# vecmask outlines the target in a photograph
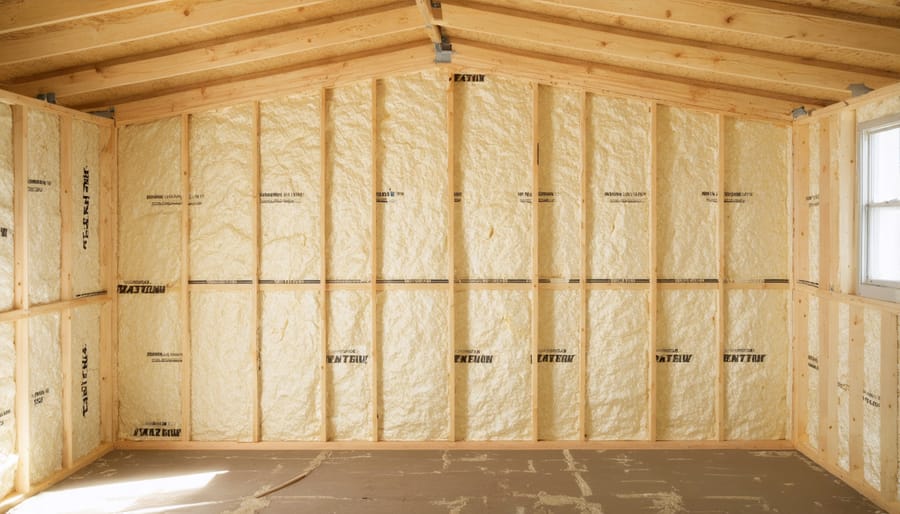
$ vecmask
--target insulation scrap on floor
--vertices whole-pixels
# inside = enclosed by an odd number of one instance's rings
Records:
[[[709,290],[665,290],[659,292],[658,338],[656,348],[657,372],[657,435],[660,440],[697,440],[714,438],[716,431],[715,406],[716,372],[716,292]]]
[[[100,166],[101,130],[97,125],[79,120],[73,120],[72,125],[71,185],[72,203],[70,207],[72,216],[72,232],[71,236],[72,252],[72,288],[75,298],[102,290],[100,271],[100,199],[101,171]]]
[[[372,365],[371,350],[372,322],[371,295],[369,291],[335,291],[328,293],[328,343],[326,361],[328,382],[327,387],[328,409],[328,440],[370,440],[374,438],[372,418]]]
[[[462,440],[518,440],[531,438],[531,368],[529,360],[530,348],[532,301],[530,292],[511,290],[472,290],[457,292],[455,301],[456,315],[455,373],[456,389],[456,436]]]
[[[448,354],[451,350],[449,338],[448,318],[449,300],[447,290],[397,290],[378,292],[378,329],[380,374],[379,397],[380,440],[446,440],[449,436],[450,413],[449,398],[450,374]]]
[[[587,418],[586,429],[588,438],[592,440],[642,440],[648,438],[648,386],[649,344],[648,295],[647,291],[623,290],[597,290],[589,292],[588,305],[587,400]]]
[[[119,247],[118,273],[121,281],[137,281],[142,285],[163,285],[178,282],[181,268],[181,221],[182,217],[181,148],[181,118],[174,117],[140,125],[131,125],[118,129],[118,208]]]
[[[18,460],[15,408],[16,391],[15,376],[16,353],[14,342],[14,325],[10,323],[1,323],[0,328],[0,497],[4,497],[13,490]]]
[[[14,190],[12,113],[11,108],[5,104],[0,104],[0,311],[9,310],[13,305],[14,281],[14,236],[13,232],[14,222],[13,188]]]
[[[260,352],[261,393],[260,398],[261,422],[261,439],[269,441],[318,440],[321,434],[322,424],[321,387],[322,389],[321,309],[320,294],[315,291],[267,291],[261,295]]]
[[[808,189],[804,199],[808,208],[808,230],[807,234],[808,254],[808,266],[809,276],[798,278],[817,285],[819,281],[820,209],[819,186],[821,160],[820,159],[820,123],[828,123],[827,119],[823,121],[813,121],[808,124],[809,159],[808,170]]]
[[[750,289],[726,291],[726,320],[724,364],[725,374],[725,440],[781,440],[787,437],[786,421],[788,417],[787,400],[788,393],[787,372],[789,361],[788,351],[790,344],[787,315],[789,291],[783,290]]]
[[[788,190],[789,129],[785,126],[726,117],[724,129],[725,146],[724,150],[725,168],[724,200],[725,212],[725,274],[729,281],[760,281],[775,279],[787,281],[788,275]]]
[[[29,394],[31,399],[30,408],[30,483],[36,484],[48,479],[56,471],[62,467],[63,436],[62,409],[62,381],[61,354],[59,337],[60,317],[58,313],[54,313],[29,318]]]
[[[863,398],[855,398],[851,401],[863,401],[863,472],[865,481],[878,491],[881,487],[881,373],[882,315],[882,311],[874,308],[865,308],[863,316],[864,332],[863,364],[864,368]]]
[[[658,174],[657,180],[658,202],[658,275],[661,280],[714,280],[717,275],[717,202],[718,136],[716,116],[709,113],[659,105],[657,116]]]
[[[71,320],[71,353],[70,370],[72,397],[71,407],[72,411],[72,459],[77,460],[97,448],[101,442],[100,416],[101,412],[100,379],[100,347],[101,305],[94,304],[73,310]]]
[[[379,178],[376,188],[376,207],[378,239],[378,278],[389,281],[402,280],[446,280],[448,272],[448,166],[446,128],[448,82],[444,73],[426,72],[378,80],[377,131],[377,166]]]
[[[455,210],[457,219],[455,264],[457,280],[527,280],[531,275],[531,215],[532,169],[531,148],[533,88],[530,83],[489,75],[481,82],[454,82],[455,119],[454,124],[456,147]]]
[[[178,292],[122,294],[118,295],[118,411],[119,415],[118,438],[130,440],[158,439],[175,441],[181,437],[182,423],[181,395],[183,356],[181,338],[181,324]]]
[[[371,274],[372,175],[372,89],[370,81],[360,81],[351,85],[335,88],[326,92],[326,158],[325,169],[328,195],[327,252],[327,271],[329,280],[346,281],[368,281]]]
[[[539,266],[538,273],[541,278],[568,280],[579,277],[581,272],[581,232],[575,228],[581,226],[581,125],[582,95],[577,91],[539,85],[538,114],[539,139],[538,202],[538,234]]]
[[[840,303],[837,308],[838,322],[838,328],[837,339],[833,347],[838,353],[831,358],[837,361],[836,369],[837,375],[833,382],[831,387],[836,388],[834,393],[837,403],[831,407],[836,411],[837,429],[836,463],[844,470],[849,470],[850,466],[849,458],[850,450],[850,403],[857,400],[856,398],[850,399],[850,376],[849,363],[850,341],[850,306],[845,303]]]
[[[588,276],[596,280],[632,281],[649,279],[649,187],[651,162],[650,147],[652,117],[649,103],[637,100],[610,98],[589,94],[589,105],[587,156],[588,196],[585,200],[588,206]]]
[[[580,328],[580,292],[576,290],[544,290],[539,293],[539,333],[537,357],[538,361],[538,440],[580,440],[579,423],[580,416],[579,401],[579,387],[580,381],[579,364],[583,356],[579,354]]]
[[[260,224],[261,231],[260,254],[260,278],[263,283],[287,283],[318,280],[321,271],[321,221],[320,217],[321,193],[321,94],[313,93],[260,102]]]
[[[60,237],[61,229],[60,196],[60,156],[59,152],[60,132],[59,119],[57,115],[31,109],[28,113],[28,128],[27,169],[28,191],[27,215],[30,222],[28,228],[28,274],[29,300],[32,305],[57,301],[60,296]]]
[[[254,151],[252,109],[250,103],[192,115],[190,119],[190,218],[190,277],[192,282],[249,280],[254,272],[256,242],[253,238],[253,210],[255,200],[252,196],[252,163]]]
[[[209,440],[218,441],[225,440],[248,441],[253,437],[254,384],[257,378],[252,349],[256,334],[253,330],[255,311],[252,307],[252,294],[245,292],[191,292],[191,404],[192,440]]]
[[[814,295],[808,295],[808,319],[807,364],[808,368],[807,411],[807,420],[806,435],[810,448],[817,448],[819,443],[819,404],[820,384],[819,377],[820,355],[819,310],[820,302],[818,297]]]

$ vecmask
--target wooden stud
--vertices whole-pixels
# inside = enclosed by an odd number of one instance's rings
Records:
[[[838,302],[829,299],[819,298],[819,384],[818,388],[819,424],[819,449],[823,458],[830,462],[837,462],[837,354],[836,350],[837,342]]]
[[[834,228],[831,223],[832,215],[830,168],[830,158],[831,154],[830,147],[831,119],[825,119],[819,125],[819,154],[820,170],[810,170],[810,173],[819,173],[819,208],[820,212],[819,241],[819,272],[818,281],[820,290],[833,291],[831,280],[831,253],[833,233]]]
[[[587,335],[588,313],[587,267],[588,259],[587,198],[589,193],[588,182],[589,173],[588,166],[588,145],[589,97],[583,90],[580,94],[580,167],[580,247],[579,302],[580,313],[579,322],[579,368],[578,373],[579,379],[579,439],[585,441],[589,438],[587,419],[588,413],[587,396],[587,350],[588,344]]]
[[[261,324],[262,307],[261,294],[259,287],[260,266],[262,243],[261,210],[260,200],[261,182],[261,151],[260,105],[259,101],[253,101],[252,106],[252,131],[253,143],[251,191],[251,230],[255,248],[253,253],[251,266],[253,271],[252,284],[253,289],[251,302],[252,322],[251,330],[252,336],[251,351],[253,362],[253,368],[254,378],[252,386],[252,441],[260,441],[262,432],[261,422],[262,418],[261,407]]]
[[[380,403],[379,399],[380,363],[380,347],[378,333],[378,297],[377,284],[379,243],[377,201],[377,195],[380,179],[380,172],[377,161],[378,136],[377,131],[377,79],[373,79],[369,82],[371,87],[370,110],[371,135],[370,140],[371,175],[370,206],[371,225],[370,290],[371,303],[370,308],[371,349],[370,364],[370,386],[372,398],[371,405],[372,441],[379,441],[379,417]]]
[[[320,141],[320,183],[319,206],[320,256],[320,283],[320,358],[319,362],[320,376],[320,412],[321,420],[320,437],[321,441],[328,441],[328,373],[327,362],[328,340],[328,308],[327,261],[328,255],[327,248],[328,240],[327,236],[328,220],[327,200],[328,196],[327,179],[327,96],[326,91],[323,87],[320,91],[319,115]]]
[[[59,205],[61,218],[60,233],[60,285],[61,301],[71,300],[73,296],[72,273],[73,254],[72,249],[72,229],[73,221],[72,204],[73,200],[72,187],[72,119],[68,116],[60,116],[59,151],[60,172]],[[73,462],[72,370],[72,309],[65,309],[60,312],[60,325],[59,330],[61,357],[63,442],[62,466],[67,469],[71,467]]]
[[[726,338],[727,310],[724,284],[726,279],[725,252],[726,235],[725,219],[726,215],[725,194],[725,174],[726,170],[725,159],[725,116],[720,113],[717,117],[718,143],[717,198],[717,247],[718,253],[717,276],[717,306],[716,327],[716,372],[715,409],[717,440],[725,440],[726,412],[726,381],[724,361]]]
[[[20,105],[12,105],[13,123],[14,203],[14,309],[27,312],[29,308],[28,251],[27,181],[28,177],[28,107]],[[30,472],[30,455],[31,451],[30,422],[31,394],[30,388],[29,343],[29,318],[21,318],[15,322],[16,378],[16,388],[15,411],[18,463],[15,479],[15,488],[20,493],[27,494],[31,491]]]
[[[839,206],[836,218],[840,228],[839,241],[835,241],[834,247],[838,257],[835,267],[836,279],[834,283],[836,290],[846,294],[855,294],[857,278],[857,218],[856,199],[858,193],[856,163],[856,110],[848,109],[841,112],[838,116],[837,174],[834,186],[836,191],[835,200]]]
[[[182,380],[181,395],[181,416],[182,426],[181,439],[189,442],[192,438],[192,363],[190,291],[190,207],[191,194],[190,145],[190,115],[182,114],[181,119],[181,192],[182,199],[181,212],[181,267],[179,283],[180,287],[180,301],[182,360],[181,376]]]
[[[897,409],[898,393],[898,322],[898,315],[882,312],[882,327],[881,325],[880,416],[881,496],[886,501],[897,502],[898,455],[898,413]]]
[[[865,338],[864,319],[864,311],[859,305],[850,305],[848,362],[849,408],[849,473],[858,480],[864,481],[863,471],[864,467],[863,455],[864,405],[864,385],[865,380],[864,359]]]
[[[118,421],[117,332],[117,316],[118,296],[116,284],[117,278],[118,218],[117,193],[117,131],[113,126],[102,129],[108,134],[101,150],[100,165],[100,178],[101,182],[100,197],[100,255],[101,261],[100,268],[103,286],[110,301],[105,304],[101,316],[100,350],[101,362],[100,368],[101,378],[100,394],[101,398],[101,432],[103,442],[115,441]]]
[[[809,444],[807,435],[808,415],[808,394],[809,390],[808,333],[809,298],[805,293],[797,291],[793,296],[793,336],[794,368],[792,385],[793,391],[792,402],[793,406],[792,419],[793,443],[798,444]]]
[[[654,101],[650,106],[651,125],[650,134],[650,182],[648,199],[649,239],[649,333],[648,356],[648,425],[649,433],[648,440],[652,442],[657,441],[657,416],[656,393],[657,380],[656,373],[657,369],[656,360],[658,284],[658,269],[657,204],[658,189],[657,184],[658,168],[657,164],[658,156],[657,131],[658,127],[657,105]]]
[[[455,305],[456,289],[455,276],[456,254],[456,237],[455,180],[456,170],[455,153],[456,149],[455,120],[455,107],[454,84],[452,75],[448,75],[446,96],[447,108],[446,114],[447,138],[447,158],[448,188],[446,197],[448,218],[447,245],[449,254],[447,274],[448,282],[447,290],[448,296],[448,333],[447,366],[448,377],[449,441],[456,442],[456,409],[455,356],[455,344],[456,324]]]
[[[532,238],[531,251],[532,268],[531,273],[531,291],[532,301],[530,350],[531,384],[531,424],[532,440],[539,441],[539,411],[538,407],[539,397],[539,369],[537,359],[538,353],[540,298],[539,280],[540,276],[539,259],[539,224],[538,197],[540,184],[539,175],[539,150],[540,138],[539,115],[539,97],[540,85],[536,82],[532,82],[532,106],[531,183],[531,234]]]
[[[793,174],[793,188],[794,194],[793,229],[794,285],[799,280],[810,281],[809,258],[809,203],[807,199],[809,192],[809,132],[810,128],[808,124],[795,124],[792,128],[794,169]]]

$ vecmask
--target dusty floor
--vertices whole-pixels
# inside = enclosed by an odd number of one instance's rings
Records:
[[[253,451],[229,452],[171,451],[114,451],[53,488],[26,501],[11,511],[16,514],[128,512],[133,513],[296,513],[476,513],[586,512],[612,514],[648,513],[661,514],[694,513],[828,513],[843,514],[883,512],[858,493],[794,451],[591,451],[587,450],[487,451],[384,450],[375,452],[353,451]],[[304,479],[260,498],[253,497],[306,471]]]

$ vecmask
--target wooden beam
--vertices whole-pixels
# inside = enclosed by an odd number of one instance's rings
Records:
[[[37,33],[9,34],[0,49],[0,65],[30,61],[123,44],[150,38],[161,38],[188,31],[192,31],[220,24],[281,13],[322,3],[328,0],[256,0],[250,3],[243,0],[222,0],[214,2],[196,2],[188,6],[180,2],[174,2],[150,13],[135,12],[125,13],[113,20],[105,20],[100,31],[93,20],[79,20]]]
[[[65,97],[196,73],[249,64],[253,62],[309,52],[395,34],[420,30],[415,23],[420,17],[415,7],[399,4],[392,4],[385,7],[371,10],[358,16],[313,23],[202,47],[176,50],[163,54],[153,54],[125,62],[93,65],[73,71],[14,82],[8,87],[23,95],[33,97],[40,93],[53,92],[60,101]]]
[[[82,2],[60,1],[50,3],[42,0],[20,0],[18,1],[5,3],[0,18],[0,34],[24,30],[118,12],[126,10],[168,3],[173,0],[94,0],[90,2]]]
[[[586,286],[588,263],[587,198],[589,193],[588,182],[588,126],[590,113],[589,104],[589,96],[582,90],[580,96],[580,125],[579,129],[580,145],[580,194],[579,198],[580,218],[579,234],[580,238],[579,275],[579,349],[578,353],[579,367],[578,371],[579,389],[578,393],[579,409],[579,439],[585,442],[588,438],[587,419],[589,413],[587,403],[588,398],[587,387],[587,361],[588,341],[587,337],[588,315],[588,290]]]
[[[648,360],[648,440],[654,443],[657,439],[657,406],[656,402],[657,378],[656,349],[658,330],[657,324],[658,304],[658,244],[657,223],[658,213],[657,206],[658,188],[657,184],[658,172],[658,146],[657,142],[658,120],[658,107],[655,102],[650,105],[651,124],[650,129],[650,179],[648,199],[649,268],[648,333],[649,337],[647,354]]]
[[[793,124],[792,129],[793,153],[793,191],[794,195],[793,208],[793,252],[794,260],[793,264],[794,284],[798,280],[810,281],[809,242],[809,203],[806,197],[809,193],[809,134],[810,126],[806,124]]]
[[[192,438],[192,363],[190,289],[190,199],[191,194],[190,173],[190,116],[181,114],[181,150],[180,157],[181,193],[181,267],[179,281],[180,296],[179,300],[181,323],[181,330],[179,336],[181,343],[182,356],[181,373],[181,416],[182,426],[181,439],[189,442]]]
[[[808,445],[808,408],[809,378],[808,345],[809,341],[808,330],[809,296],[802,292],[797,291],[793,296],[793,312],[792,325],[793,329],[792,346],[794,354],[794,372],[792,378],[793,395],[792,400],[792,442],[796,445],[803,443]]]
[[[543,84],[580,89],[604,95],[646,99],[679,106],[693,107],[711,111],[731,113],[749,117],[785,121],[791,120],[790,112],[799,105],[822,105],[826,102],[808,98],[772,98],[770,93],[758,91],[749,92],[723,89],[721,85],[688,83],[678,79],[584,61],[528,52],[455,38],[453,43],[455,64],[461,67],[484,71],[488,73],[538,80]]]
[[[540,289],[539,246],[540,242],[539,229],[539,190],[540,186],[539,151],[540,137],[539,108],[540,85],[536,82],[532,82],[531,87],[532,92],[531,113],[532,117],[531,150],[531,277],[531,299],[532,303],[530,349],[531,385],[531,423],[532,441],[540,440],[539,427],[539,384],[538,343],[540,335]]]
[[[887,501],[896,502],[897,498],[898,450],[898,414],[897,410],[898,390],[898,315],[882,312],[880,370],[880,420],[881,494],[883,499]]]
[[[857,154],[856,111],[852,109],[842,110],[837,117],[838,128],[837,168],[834,186],[836,193],[834,200],[838,206],[836,219],[839,229],[839,237],[835,244],[835,249],[838,253],[835,265],[836,280],[833,284],[837,291],[847,294],[855,294],[857,279],[857,226],[858,210],[855,205],[858,194],[856,162]]]
[[[60,115],[70,116],[75,120],[87,121],[101,127],[114,127],[116,122],[112,119],[95,116],[86,112],[82,112],[66,107],[60,105],[47,103],[46,101],[28,97],[2,89],[0,89],[0,103],[11,105],[20,105],[42,111],[54,113]]]
[[[863,439],[865,402],[864,397],[865,378],[864,353],[865,345],[864,310],[860,306],[850,305],[850,324],[848,356],[849,414],[849,473],[859,481],[864,481]]]
[[[260,199],[261,181],[260,126],[260,104],[257,100],[252,105],[252,128],[253,144],[251,190],[251,226],[254,249],[251,266],[253,275],[252,279],[253,289],[251,304],[252,320],[252,336],[251,349],[254,378],[252,386],[252,441],[260,441],[262,436],[261,387],[261,322],[262,308],[261,293],[259,288],[260,266],[262,246],[261,205]]]
[[[425,30],[433,44],[440,44],[442,41],[441,29],[436,25],[433,13],[430,4],[430,0],[416,0],[416,6],[424,23]]]
[[[370,52],[331,58],[305,65],[298,69],[281,73],[186,90],[149,99],[130,102],[116,106],[116,115],[118,124],[130,124],[170,116],[177,113],[202,111],[219,106],[236,103],[246,100],[271,98],[296,93],[300,90],[309,90],[340,85],[356,81],[427,69],[433,66],[434,53],[432,49],[418,43],[393,46],[375,54]]]
[[[72,182],[72,117],[60,115],[59,148],[60,183],[59,204],[61,221],[60,228],[60,298],[64,301],[73,299],[72,271],[73,257],[72,238],[73,218],[72,207],[73,203]],[[73,460],[72,372],[72,309],[60,310],[60,325],[59,329],[62,379],[62,403],[63,447],[62,464],[63,468],[71,468]]]
[[[376,79],[370,79],[370,140],[371,178],[370,199],[371,265],[369,282],[370,290],[370,314],[371,318],[370,329],[371,346],[369,363],[371,367],[370,371],[371,407],[371,441],[379,441],[379,416],[380,404],[379,397],[380,347],[378,333],[378,293],[377,284],[379,244],[377,195],[380,181],[380,171],[377,160],[378,137],[377,94],[378,88]]]
[[[726,370],[724,364],[724,358],[726,343],[726,302],[724,285],[726,278],[725,258],[726,230],[725,224],[726,208],[724,200],[725,192],[725,116],[720,113],[717,117],[717,141],[718,145],[717,182],[717,223],[716,227],[717,245],[717,305],[716,328],[716,374],[715,407],[717,440],[725,440],[726,432]]]
[[[319,89],[319,109],[320,165],[319,221],[320,241],[319,297],[320,307],[320,345],[319,349],[320,391],[320,414],[321,418],[320,441],[328,441],[328,372],[327,362],[328,340],[328,311],[327,260],[328,256],[327,247],[328,212],[327,161],[327,94],[324,88]]]
[[[448,337],[447,360],[448,384],[449,434],[448,441],[456,442],[456,394],[455,371],[455,350],[456,324],[455,303],[456,289],[455,276],[456,254],[455,246],[456,240],[456,216],[455,203],[456,163],[455,106],[454,83],[451,75],[446,75],[447,87],[446,97],[447,107],[446,116],[447,138],[447,158],[448,188],[446,197],[448,221],[447,244],[449,253],[447,274],[448,282],[447,290],[448,298]]]
[[[483,5],[457,0],[442,3],[442,26],[490,36],[525,44],[537,42],[549,51],[587,53],[599,60],[627,63],[624,65],[640,69],[651,64],[671,70],[673,75],[684,74],[699,74],[717,82],[717,77],[725,78],[724,82],[737,83],[748,81],[758,87],[781,91],[801,90],[820,98],[838,101],[849,96],[848,84],[862,82],[876,88],[896,83],[900,75],[875,69],[849,70],[826,63],[716,45],[688,40],[675,40],[648,33],[641,33],[598,25],[576,24],[570,20],[536,16],[522,11],[495,10]]]
[[[28,222],[27,211],[28,169],[28,107],[15,104],[12,108],[13,120],[14,217],[14,308],[27,311],[29,307],[28,258]],[[30,422],[31,399],[29,354],[30,350],[29,337],[29,318],[20,318],[15,323],[15,347],[16,355],[15,370],[16,384],[15,411],[18,464],[15,477],[15,487],[17,492],[27,494],[31,491],[30,474],[30,455],[31,451]]]
[[[101,410],[100,417],[102,440],[107,443],[116,440],[118,417],[118,379],[117,375],[118,351],[117,337],[118,305],[117,280],[118,228],[117,130],[113,127],[100,128],[106,135],[101,151],[100,162],[100,254],[101,262],[100,267],[102,284],[110,301],[103,306],[100,340],[101,372],[100,382]]]

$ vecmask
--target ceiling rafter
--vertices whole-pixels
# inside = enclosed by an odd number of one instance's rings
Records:
[[[169,3],[174,0],[96,0],[89,2],[80,1],[60,2],[50,8],[45,0],[20,0],[4,5],[0,15],[0,34],[16,31],[29,29],[106,14],[155,5]]]
[[[216,43],[198,48],[176,49],[163,54],[137,58],[124,62],[105,65],[100,64],[61,74],[54,74],[35,79],[27,78],[10,83],[11,87],[21,94],[30,96],[53,91],[58,99],[101,90],[223,68],[355,42],[387,35],[421,30],[419,13],[413,5],[396,3],[333,20],[313,22],[221,43]]]
[[[430,0],[415,0],[417,8],[418,8],[425,24],[425,29],[432,43],[439,45],[442,41],[442,35],[440,29],[436,24],[430,3]]]

